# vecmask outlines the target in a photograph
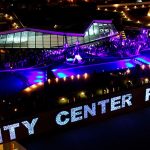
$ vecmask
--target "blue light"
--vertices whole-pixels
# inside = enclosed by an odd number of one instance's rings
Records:
[[[39,71],[40,72],[36,72],[39,74],[43,74],[43,72]]]
[[[136,57],[136,60],[141,61],[141,62],[146,64],[150,64],[150,62],[142,58],[138,57],[137,59]]]
[[[39,79],[38,79],[33,81],[35,82],[33,83],[38,83],[43,81]]]
[[[58,74],[57,72],[57,76],[60,78],[68,77],[67,76],[67,75],[63,73],[59,72]]]
[[[36,76],[36,78],[41,79],[45,77],[43,76],[40,75]]]
[[[126,66],[129,68],[135,67],[134,66],[134,65],[128,62],[126,62]]]

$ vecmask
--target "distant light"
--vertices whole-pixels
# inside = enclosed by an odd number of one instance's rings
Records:
[[[78,79],[80,79],[80,75],[78,73],[77,78]]]
[[[5,14],[4,17],[7,18],[8,16],[8,14]]]
[[[130,72],[130,69],[127,69],[126,72],[128,74],[130,74],[131,70]]]
[[[31,90],[31,88],[29,87],[27,88],[23,91],[30,92]]]
[[[36,86],[38,85],[34,84],[30,87],[33,88],[34,88],[34,89],[38,87]]]
[[[49,80],[48,78],[48,84],[52,83],[51,82],[50,78]]]
[[[99,6],[97,9],[98,10],[100,10]]]
[[[16,108],[13,110],[16,112],[19,110]]]
[[[11,16],[10,15],[9,20],[13,20],[13,17]]]
[[[127,8],[128,12],[130,9],[131,8]]]
[[[137,6],[134,6],[134,9],[137,9]]]
[[[145,78],[145,83],[149,83],[149,79],[147,78]]]
[[[66,81],[66,77],[64,77],[63,80]]]
[[[75,79],[74,78],[73,74],[71,77],[71,80]]]
[[[117,8],[118,6],[119,8],[119,4],[114,4],[113,6]]]
[[[42,82],[38,82],[40,83],[36,83],[41,86],[45,84]]]
[[[104,11],[108,11],[107,7],[106,9],[105,7]]]
[[[63,97],[61,97],[58,102],[60,104],[65,104],[69,103],[69,100],[67,98]]]
[[[57,78],[54,80],[57,82],[60,80]]]
[[[116,8],[114,11],[115,12],[117,12]]]
[[[131,21],[130,17],[129,19],[128,17],[127,21]]]
[[[141,23],[138,19],[137,23]]]
[[[5,103],[5,100],[1,101],[4,103]]]
[[[84,78],[87,79],[88,75],[87,73],[84,73]]]
[[[145,65],[143,65],[141,67],[143,71],[145,69]]]
[[[142,5],[142,8],[145,8],[145,5]]]
[[[81,98],[85,98],[86,96],[84,91],[83,91],[79,93],[79,95]]]
[[[55,24],[54,27],[55,29],[59,26]]]

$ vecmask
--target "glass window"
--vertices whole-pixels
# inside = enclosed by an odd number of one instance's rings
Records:
[[[78,41],[77,37],[72,37],[73,46],[75,43],[76,45],[77,40]]]
[[[59,36],[61,35],[58,36],[59,46],[64,46],[64,36]]]
[[[67,43],[70,45],[72,45],[72,37],[71,36],[67,36]]]
[[[21,33],[19,32],[18,32],[14,34],[13,41],[13,48],[20,48],[21,37]]]
[[[6,34],[7,37],[6,41],[5,45],[6,43],[5,47],[8,48],[12,48],[13,41],[14,37],[13,39],[14,35],[15,34],[8,34],[7,36]]]
[[[2,48],[6,47],[5,46],[7,35],[0,35],[0,47]]]
[[[50,35],[43,35],[44,48],[50,48]]]
[[[51,47],[57,47],[58,46],[57,35],[51,35]]]
[[[36,35],[36,48],[43,48],[43,44],[42,33],[37,32]]]
[[[21,48],[27,48],[27,47],[28,37],[27,39],[28,35],[28,31],[25,31],[21,33]]]
[[[29,32],[28,37],[28,48],[35,48],[35,32]]]

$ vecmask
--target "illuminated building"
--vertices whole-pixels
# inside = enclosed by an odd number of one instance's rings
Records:
[[[24,28],[16,30],[11,31],[3,32],[0,33],[0,48],[64,48],[62,47],[66,44],[69,46],[74,46],[77,41],[81,44],[83,44],[96,41],[97,40],[113,36],[118,34],[117,30],[116,29],[111,20],[94,20],[89,26],[84,33],[81,34],[77,33],[73,33],[57,32],[53,31],[43,30],[28,28]]]

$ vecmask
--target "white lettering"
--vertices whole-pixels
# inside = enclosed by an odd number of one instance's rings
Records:
[[[37,122],[38,118],[34,118],[31,123],[31,124],[27,121],[23,121],[22,123],[28,130],[29,135],[34,134],[34,127]]]
[[[149,101],[150,99],[150,88],[146,89],[145,101]]]
[[[99,100],[98,105],[101,105],[101,114],[107,113],[106,112],[106,104],[109,103],[109,99],[107,99],[105,100],[100,101]]]
[[[73,108],[71,110],[71,122],[75,122],[83,119],[83,117],[79,115],[82,115],[82,106],[79,107]]]
[[[16,137],[15,128],[19,127],[19,123],[14,123],[16,124],[8,125],[3,127],[4,130],[9,130],[10,139],[12,140],[16,139]]]
[[[70,119],[69,118],[65,118],[64,122],[63,120],[62,122],[62,116],[66,116],[70,113],[67,111],[61,111],[61,112],[57,114],[56,119],[56,123],[59,125],[66,125],[68,123]]]
[[[111,111],[113,111],[117,110],[121,108],[121,105],[119,105],[121,101],[120,102],[121,96],[118,96],[116,97],[111,98]]]
[[[84,105],[84,118],[88,118],[88,114],[90,114],[92,116],[96,116],[96,104],[94,103],[92,103],[92,107],[91,109],[88,105]]]
[[[133,105],[132,104],[131,100],[132,98],[132,94],[125,94],[127,95],[123,95],[122,98],[122,107],[123,109],[126,105],[127,104],[129,106]]]

